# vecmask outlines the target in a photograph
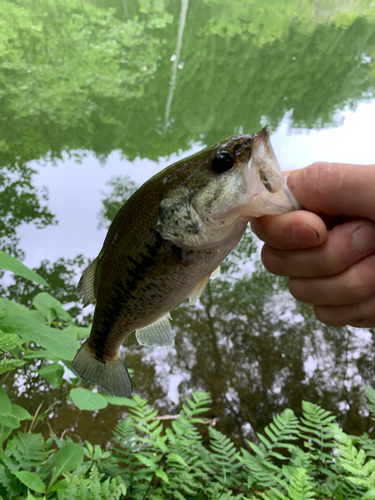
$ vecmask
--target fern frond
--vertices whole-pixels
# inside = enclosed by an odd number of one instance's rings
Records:
[[[10,482],[8,476],[7,476],[5,467],[2,465],[0,465],[0,485],[4,486],[4,487],[8,492],[9,490]]]
[[[127,492],[125,484],[121,477],[111,478],[106,479],[102,484],[100,481],[98,471],[94,469],[90,474],[90,478],[86,479],[76,474],[66,474],[67,488],[57,490],[57,496],[58,500],[119,500],[125,496]]]
[[[346,472],[346,480],[347,480],[354,485],[363,488],[368,494],[371,490],[375,490],[375,459],[366,460],[366,452],[363,450],[357,450],[351,438],[342,431],[340,429],[336,434],[336,448],[339,455],[338,459],[337,459],[340,465]]]
[[[372,419],[375,420],[375,390],[370,387],[366,385],[365,384],[364,390],[365,388],[365,393],[370,402],[371,403],[366,403],[366,406],[369,410],[371,414]]]
[[[5,453],[6,457],[12,457],[18,464],[20,470],[28,470],[34,467],[40,467],[47,459],[50,453],[45,448],[44,440],[41,434],[28,434],[20,432],[9,441],[8,441]]]
[[[11,358],[9,359],[7,358],[0,360],[0,375],[4,374],[5,373],[14,369],[16,369],[24,365],[26,363],[22,360]]]
[[[176,499],[177,500],[186,500],[186,497],[179,492],[178,491],[174,491],[174,495]]]
[[[135,431],[135,427],[132,421],[131,417],[127,417],[122,422],[118,423],[113,431],[114,436],[113,440],[115,444],[112,445],[112,449],[118,461],[128,468],[132,468],[132,465],[137,462],[134,453],[140,449],[141,445],[137,440],[137,436]]]
[[[153,408],[148,406],[147,401],[143,399],[137,395],[134,395],[134,399],[136,403],[136,406],[131,408],[131,413],[133,417],[133,424],[135,428],[141,431],[145,435],[142,440],[146,444],[150,445],[162,431],[162,424],[159,420],[155,420],[155,418],[158,414],[158,411]]]
[[[313,490],[313,484],[310,477],[308,476],[307,471],[303,468],[298,468],[293,475],[291,479],[290,486],[288,489],[288,493],[291,499],[292,500],[308,500],[315,497],[315,494]]]
[[[298,436],[298,429],[299,423],[297,418],[292,410],[286,409],[279,415],[275,416],[272,423],[265,428],[265,432],[270,439],[268,439],[259,433],[257,435],[260,441],[259,446],[249,441],[248,444],[254,453],[255,457],[242,450],[242,457],[237,457],[246,467],[256,479],[257,483],[262,487],[269,487],[273,485],[275,481],[270,481],[269,474],[276,473],[279,469],[270,459],[275,458],[282,461],[288,458],[274,450],[284,448],[290,451],[295,447],[289,442],[296,440]],[[266,478],[268,473],[268,480]]]
[[[0,352],[7,353],[21,346],[22,344],[22,340],[18,335],[14,334],[12,334],[4,333],[0,331]]]
[[[260,493],[260,497],[264,500],[290,500],[290,498],[286,497],[283,492],[273,487],[272,487],[266,492],[262,492]],[[250,500],[257,500],[255,499],[259,497],[252,497],[252,499]]]
[[[294,468],[301,468],[301,467],[307,471],[312,469],[314,467],[311,463],[310,457],[309,453],[308,453],[297,447],[294,447],[292,451],[291,462],[291,466]]]
[[[236,454],[237,452],[235,447],[231,440],[223,434],[212,427],[209,427],[210,444],[210,448],[214,451],[214,456],[216,459],[229,465],[236,461]]]
[[[186,415],[190,418],[192,422],[201,422],[201,419],[193,418],[198,414],[210,410],[212,401],[210,395],[211,394],[207,392],[195,391],[192,394],[192,399],[186,398],[187,404],[183,404],[183,409]]]
[[[367,456],[375,458],[375,440],[370,438],[368,434],[369,433],[364,432],[361,436],[351,436],[351,440],[352,439],[354,444],[355,444],[365,451]]]
[[[262,461],[259,456],[254,456],[250,454],[247,450],[243,449],[241,451],[242,455],[238,455],[238,459],[243,465],[248,473],[249,473],[253,476],[255,484],[259,487],[264,488],[269,488],[276,485],[273,474],[279,469],[267,460]]]
[[[234,485],[238,485],[240,480],[239,475],[239,463],[237,457],[237,451],[231,440],[212,427],[209,427],[210,444],[210,448],[212,451],[210,458],[211,462],[215,467],[219,475],[216,475],[216,479],[223,485],[230,483]]]
[[[299,433],[300,437],[306,440],[305,444],[308,448],[313,459],[318,460],[325,464],[331,464],[333,459],[331,455],[324,450],[332,450],[335,440],[334,441],[335,431],[337,427],[333,422],[335,418],[330,412],[323,409],[319,406],[310,402],[302,401],[303,415],[301,418],[302,425],[299,426]]]

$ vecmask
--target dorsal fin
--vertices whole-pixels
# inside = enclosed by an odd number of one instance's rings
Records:
[[[96,299],[95,294],[94,286],[96,270],[98,261],[98,256],[83,273],[80,279],[77,290],[77,295],[81,298],[83,303],[83,307],[85,307],[91,303]]]
[[[174,346],[174,337],[170,322],[171,317],[169,313],[168,313],[153,323],[143,328],[136,331],[136,338],[138,342],[142,345],[147,346]]]

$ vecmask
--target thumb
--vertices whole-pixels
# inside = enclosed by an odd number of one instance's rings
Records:
[[[375,214],[375,165],[356,165],[350,164],[317,162],[303,169],[292,171],[287,175],[287,183],[291,191],[300,204],[307,210],[317,213],[324,213],[330,215],[343,215],[365,217],[374,220]]]

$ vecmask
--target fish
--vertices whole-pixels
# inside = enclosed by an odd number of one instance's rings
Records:
[[[132,382],[125,362],[120,355],[120,348],[125,339],[135,330],[138,342],[145,346],[174,346],[174,340],[169,314],[187,298],[192,305],[199,299],[209,280],[219,273],[220,265],[240,240],[251,217],[284,213],[301,208],[288,188],[270,141],[270,129],[265,127],[257,133],[235,135],[171,165],[148,180],[125,202],[110,226],[100,253],[83,273],[78,285],[78,294],[82,299],[84,307],[96,300],[96,305],[91,332],[73,360],[73,370],[84,381],[97,385],[109,394],[120,397],[129,397],[133,391]]]

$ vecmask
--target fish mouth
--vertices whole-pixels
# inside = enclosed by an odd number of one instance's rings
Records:
[[[281,168],[275,154],[270,141],[270,129],[265,127],[254,135],[252,150],[252,154],[247,166],[245,174],[248,188],[248,199],[243,212],[250,217],[259,217],[265,215],[273,215],[284,213],[302,208],[291,192],[282,173]]]

